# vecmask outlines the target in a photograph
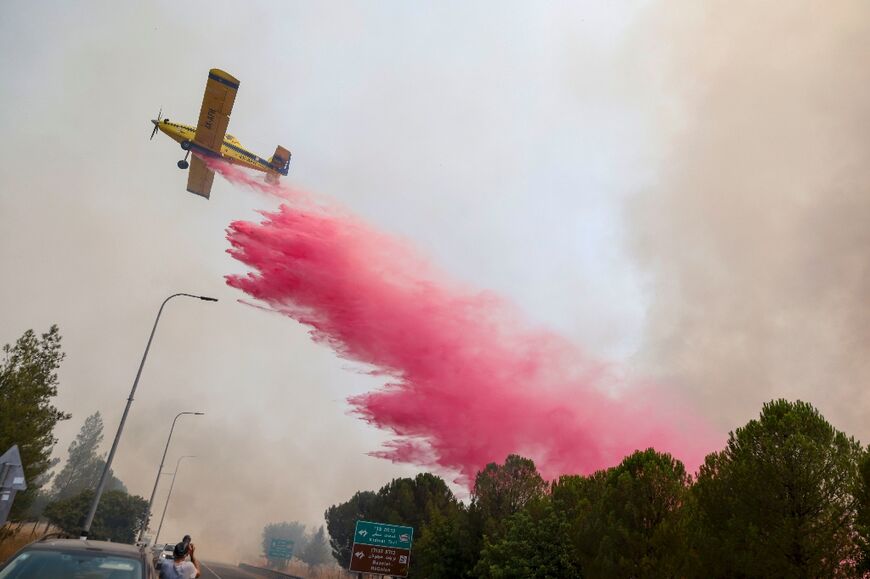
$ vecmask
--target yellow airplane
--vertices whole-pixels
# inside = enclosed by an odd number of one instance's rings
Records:
[[[196,154],[188,164],[187,159],[191,151],[203,156],[218,157],[226,161],[266,173],[267,182],[277,182],[279,176],[288,174],[291,152],[281,146],[277,147],[273,156],[267,160],[243,148],[237,139],[226,132],[235,98],[240,82],[229,74],[218,69],[210,69],[197,126],[174,123],[167,118],[161,119],[162,109],[157,119],[151,121],[154,125],[151,140],[159,130],[178,142],[186,153],[184,158],[176,164],[182,170],[190,168],[186,191],[208,198],[215,175]]]

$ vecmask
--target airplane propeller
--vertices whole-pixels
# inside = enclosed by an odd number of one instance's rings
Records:
[[[161,119],[162,111],[162,107],[161,107],[158,114],[157,120],[149,140],[153,140],[153,138],[157,132],[158,131],[158,127]]]

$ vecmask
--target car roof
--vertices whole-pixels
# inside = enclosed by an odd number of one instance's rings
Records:
[[[110,555],[139,558],[143,557],[143,552],[141,548],[134,545],[104,541],[73,539],[49,539],[30,544],[25,549],[44,550],[79,551],[100,552]]]

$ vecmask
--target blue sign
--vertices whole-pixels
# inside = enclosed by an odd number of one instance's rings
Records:
[[[295,544],[293,540],[278,538],[272,538],[267,555],[269,559],[288,559],[292,558],[294,548]]]

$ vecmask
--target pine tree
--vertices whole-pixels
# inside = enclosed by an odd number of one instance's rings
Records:
[[[14,519],[26,511],[39,489],[37,483],[51,466],[50,457],[56,439],[53,433],[56,422],[69,419],[70,415],[52,405],[52,400],[57,394],[58,378],[57,371],[64,357],[61,347],[61,336],[57,325],[52,325],[48,332],[38,337],[32,330],[28,330],[12,345],[6,344],[2,350],[5,357],[0,364],[0,453],[15,444],[19,447],[26,477],[30,483],[27,491],[18,494],[11,515]]]
[[[300,553],[300,558],[312,568],[330,562],[332,558],[330,548],[326,538],[324,526],[321,525],[317,532],[310,536],[305,547]]]
[[[55,477],[53,486],[54,500],[62,500],[78,494],[85,489],[92,489],[96,487],[106,462],[98,453],[100,445],[103,439],[103,421],[98,411],[86,419],[76,438],[68,448],[68,456],[67,461],[60,473]],[[127,492],[123,483],[110,472],[110,477],[105,490],[119,490]]]
[[[99,457],[97,453],[99,446],[103,439],[103,424],[99,411],[87,417],[75,440],[68,446],[68,458],[62,470],[54,479],[54,487],[55,499],[61,500],[77,494],[86,488],[93,486],[95,478],[98,482],[100,474]]]
[[[778,400],[764,405],[761,416],[730,434],[726,449],[708,456],[692,489],[697,509],[692,527],[697,533],[695,540],[705,577],[833,577],[856,576],[852,568],[861,558],[861,464],[863,450],[858,442],[832,427],[809,403]]]

